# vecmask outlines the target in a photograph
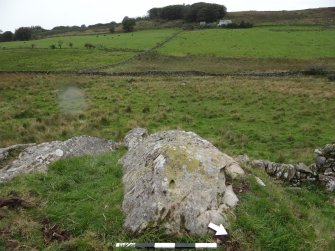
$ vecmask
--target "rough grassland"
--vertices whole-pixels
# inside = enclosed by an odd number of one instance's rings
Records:
[[[163,55],[184,56],[189,54],[194,55],[212,55],[225,57],[280,58],[296,58],[300,59],[332,57],[335,57],[335,47],[334,43],[335,37],[335,29],[330,29],[314,28],[313,30],[309,29],[301,29],[301,27],[276,29],[269,27],[261,27],[263,28],[243,29],[237,29],[233,30],[227,29],[218,29],[200,30],[182,33],[175,39],[159,50]]]
[[[138,126],[147,128],[153,131],[164,129],[180,129],[194,131],[210,141],[223,150],[231,154],[247,153],[254,158],[263,158],[284,161],[311,161],[313,148],[334,141],[335,107],[335,91],[334,84],[325,78],[306,77],[286,78],[200,77],[149,77],[137,78],[123,77],[113,78],[85,76],[39,75],[1,75],[0,76],[0,146],[28,142],[40,142],[59,139],[66,139],[75,135],[86,134],[100,136],[120,140],[128,130]],[[69,85],[79,88],[85,97],[85,106],[75,114],[71,113],[71,106],[66,110],[60,108],[60,97]]]
[[[303,10],[283,11],[251,11],[233,12],[229,12],[226,19],[231,19],[237,22],[244,20],[252,23],[256,25],[270,24],[277,25],[283,24],[290,25],[310,25],[315,26],[316,24],[321,25],[335,25],[335,19],[333,18],[335,14],[335,7],[330,7],[328,8],[307,9]]]

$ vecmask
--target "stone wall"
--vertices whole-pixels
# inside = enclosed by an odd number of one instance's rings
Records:
[[[326,144],[323,148],[315,150],[315,163],[308,166],[304,163],[292,164],[277,163],[266,160],[254,160],[250,161],[246,155],[236,157],[235,160],[242,165],[248,165],[254,168],[260,168],[265,170],[269,175],[282,180],[289,182],[294,186],[299,186],[302,182],[307,181],[311,181],[320,182],[326,187],[327,191],[335,191],[335,144]]]

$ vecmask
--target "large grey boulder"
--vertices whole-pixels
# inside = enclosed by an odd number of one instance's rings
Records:
[[[39,144],[16,145],[5,148],[0,148],[0,182],[7,181],[16,176],[22,173],[28,173],[34,171],[46,171],[49,164],[57,160],[68,157],[85,155],[89,155],[111,151],[115,150],[116,146],[113,141],[87,136],[78,136],[65,141],[55,141]],[[11,156],[11,154],[14,150],[18,151],[17,156]]]
[[[210,221],[216,224],[225,224],[227,219],[225,215],[235,206],[238,200],[231,187],[227,190],[225,176],[228,169],[232,179],[244,173],[235,160],[227,155],[221,152],[210,143],[192,132],[178,131],[164,131],[150,135],[138,142],[135,147],[131,147],[125,156],[120,160],[124,168],[124,199],[122,207],[126,217],[124,225],[127,229],[133,232],[141,232],[149,227],[162,226],[169,234],[178,234],[185,233],[201,235],[207,233]]]

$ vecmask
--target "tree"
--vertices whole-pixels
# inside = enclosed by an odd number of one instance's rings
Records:
[[[0,40],[1,42],[5,42],[12,41],[13,39],[14,34],[10,31],[8,31],[4,32],[4,33],[0,35]]]
[[[134,26],[136,25],[136,20],[132,18],[130,18],[126,16],[125,16],[122,22],[122,26],[124,31],[126,32],[130,32],[134,30]]]
[[[186,12],[184,17],[187,21],[191,22],[200,21],[212,22],[217,20],[223,17],[226,13],[226,7],[222,5],[216,4],[212,4],[201,2],[190,5]]]
[[[201,21],[212,22],[217,20],[223,17],[226,13],[226,7],[222,5],[216,4],[212,4],[203,2],[199,2],[191,5],[173,5],[167,6],[160,8],[153,8],[148,11],[149,17],[151,19],[161,19],[170,20],[183,19],[189,22],[194,22]]]
[[[27,27],[21,27],[17,29],[16,30],[14,36],[14,40],[26,41],[31,39],[32,33],[31,28]]]
[[[113,21],[109,23],[110,27],[109,29],[110,33],[114,33],[117,26],[117,23],[114,21]]]
[[[149,10],[148,13],[150,19],[160,19],[161,17],[161,12],[162,8],[153,8]]]
[[[171,5],[162,8],[160,13],[162,19],[171,20],[183,19],[185,11],[185,5]]]

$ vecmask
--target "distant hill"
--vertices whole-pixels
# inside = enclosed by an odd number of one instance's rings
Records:
[[[252,23],[257,26],[258,25],[335,25],[335,7],[331,7],[325,8],[290,11],[254,11],[232,12],[228,12],[225,19],[231,19],[235,22],[238,23],[243,20]],[[49,30],[44,29],[38,26],[33,32],[33,38],[40,38],[64,35],[81,35],[102,34],[109,33],[109,29],[114,26],[116,32],[121,32],[122,28],[120,23],[111,22],[103,24],[102,23],[85,26],[59,26]],[[185,21],[181,20],[151,20],[147,17],[136,18],[137,22],[135,29],[136,30],[178,27],[182,27]]]
[[[252,11],[232,12],[228,12],[226,18],[231,19],[235,22],[239,22],[243,20],[252,23],[256,25],[277,24],[292,25],[335,25],[335,7],[331,7],[327,8],[322,8],[301,10],[287,11]]]

